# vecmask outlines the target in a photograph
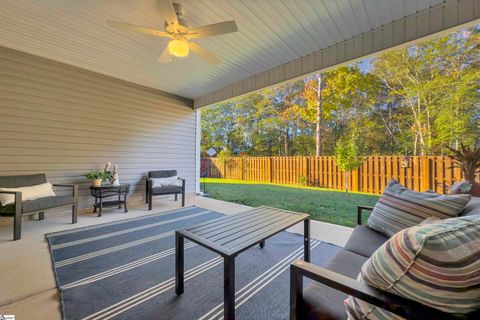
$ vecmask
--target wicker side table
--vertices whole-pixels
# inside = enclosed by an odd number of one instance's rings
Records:
[[[118,186],[108,185],[103,185],[99,187],[90,187],[91,194],[95,199],[94,209],[93,212],[96,213],[97,208],[99,209],[98,216],[102,216],[102,209],[105,207],[112,207],[117,206],[120,210],[123,204],[124,208],[124,212],[128,212],[127,205],[127,196],[129,192],[130,184],[122,184]],[[112,200],[104,201],[105,198],[110,198],[112,197],[116,197],[116,200]]]

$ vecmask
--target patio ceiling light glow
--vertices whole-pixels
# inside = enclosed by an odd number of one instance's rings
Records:
[[[171,55],[178,57],[186,57],[189,53],[189,47],[187,42],[182,40],[175,39],[171,41],[170,41],[168,45],[168,48]]]

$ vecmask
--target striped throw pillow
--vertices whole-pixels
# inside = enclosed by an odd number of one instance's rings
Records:
[[[424,304],[446,312],[464,314],[480,309],[480,216],[469,216],[442,220],[429,224],[412,227],[399,232],[391,238],[374,253],[365,263],[358,278],[360,281],[377,288]],[[398,316],[350,296],[345,302],[349,319],[403,319]]]
[[[373,210],[368,220],[368,226],[390,237],[399,231],[416,225],[425,219],[433,216],[441,219],[457,217],[470,200],[472,196],[463,194],[453,195],[442,195],[431,192],[418,192],[405,188],[393,179],[386,187],[382,195]]]

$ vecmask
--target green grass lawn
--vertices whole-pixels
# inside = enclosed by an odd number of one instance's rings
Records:
[[[312,219],[352,227],[356,225],[356,221],[357,205],[374,205],[378,199],[378,196],[358,193],[349,193],[324,189],[268,184],[251,183],[237,180],[217,179],[208,178],[206,182],[208,196],[212,198],[246,205],[256,207],[264,205],[274,207],[310,214]],[[202,180],[202,191],[203,189],[203,178]]]

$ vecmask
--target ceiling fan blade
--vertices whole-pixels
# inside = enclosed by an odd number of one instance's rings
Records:
[[[171,0],[157,0],[157,4],[165,19],[168,24],[170,25],[174,24],[175,25],[179,25],[176,13],[173,6],[171,2]]]
[[[221,60],[212,53],[206,49],[193,42],[189,42],[189,46],[192,51],[199,56],[207,61],[212,64],[219,64]]]
[[[159,63],[165,64],[171,62],[171,56],[168,47],[168,45],[164,50],[160,56],[157,61]]]
[[[139,26],[110,20],[107,20],[107,24],[111,27],[118,29],[134,32],[143,33],[157,36],[166,37],[172,37],[172,35],[166,32],[146,27]]]
[[[239,31],[235,21],[227,21],[218,23],[195,28],[190,31],[187,36],[190,38],[198,38],[212,36],[236,32]]]

